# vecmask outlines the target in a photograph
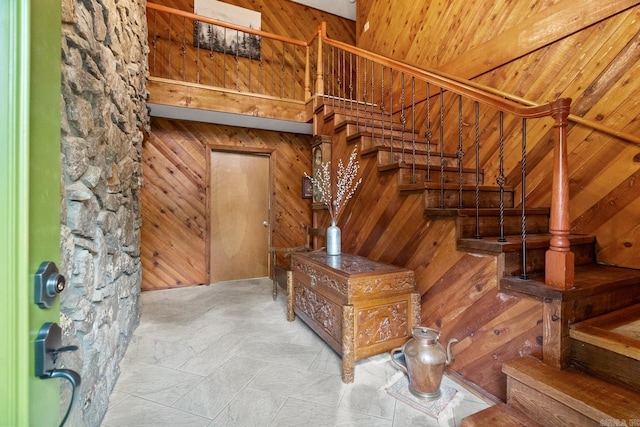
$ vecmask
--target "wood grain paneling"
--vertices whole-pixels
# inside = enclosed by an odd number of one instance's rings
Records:
[[[152,10],[148,14],[147,24],[149,31],[149,68],[152,76],[224,88],[228,90],[254,93],[283,98],[304,100],[306,48],[263,37],[261,41],[261,58],[244,58],[225,53],[215,52],[194,46],[194,25],[192,20]],[[261,13],[261,30],[305,42],[311,38],[322,22],[326,22],[328,35],[351,44],[355,43],[355,22],[286,0],[237,0],[228,3]],[[194,9],[192,0],[156,0],[157,4],[192,13]]]
[[[557,0],[510,2],[493,1],[473,2],[461,1],[408,4],[402,0],[374,1],[362,7],[358,4],[358,31],[367,20],[371,30],[359,34],[358,46],[425,68],[444,71],[540,103],[560,97],[573,98],[572,113],[613,129],[632,135],[640,135],[640,81],[637,77],[640,69],[640,6],[635,0],[618,0],[610,2]],[[640,167],[639,146],[571,122],[568,134],[572,228],[575,232],[595,234],[601,244],[597,248],[598,261],[640,269],[640,259],[637,255],[640,238],[637,216],[626,208],[640,200],[640,189],[634,184]],[[545,207],[549,205],[551,163],[550,124],[540,123],[528,129],[528,166],[530,173],[527,189],[529,206]],[[519,186],[520,143],[516,146],[507,145],[505,162],[508,185]],[[498,139],[493,132],[482,131],[482,159],[489,159],[488,153],[497,152]],[[492,180],[497,174],[497,161],[483,160],[485,176]],[[618,215],[607,213],[613,205]],[[447,135],[445,141],[458,140]],[[624,220],[620,211],[627,212]],[[469,154],[465,159],[474,160]]]
[[[639,40],[640,7],[637,2],[619,1],[612,2],[556,0],[511,2],[491,1],[408,2],[401,0],[374,0],[358,5],[358,46],[425,68],[435,69],[446,66],[453,75],[458,68],[475,81],[540,103],[560,97],[574,98],[573,113],[630,134],[640,134]],[[360,157],[363,183],[338,219],[343,233],[343,251],[413,269],[421,298],[423,324],[441,329],[444,338],[458,337],[452,370],[497,397],[505,398],[505,378],[501,371],[502,362],[524,354],[540,355],[542,307],[539,301],[500,293],[497,287],[503,257],[459,252],[455,246],[456,228],[454,220],[426,217],[421,194],[400,194],[396,173],[379,172],[376,157]],[[637,182],[640,165],[639,147],[581,125],[571,124],[569,135],[572,232],[595,234],[598,261],[640,269],[637,249],[640,244],[640,193]],[[295,145],[285,148],[268,140],[275,134],[221,126],[163,121],[177,128],[169,134],[187,132],[202,144],[213,143],[239,147],[274,143],[279,164],[273,217],[275,246],[296,246],[304,237],[303,225],[311,216],[310,207],[299,199],[300,176],[310,163],[309,149],[294,138]],[[552,122],[540,121],[528,127],[528,207],[549,207],[550,191]],[[263,12],[263,29],[295,37],[303,31],[288,2],[265,3],[243,0],[232,3]],[[482,129],[481,144],[485,182],[494,182],[499,163],[488,155],[498,151],[497,129],[493,125]],[[570,22],[575,29],[566,34],[535,27],[549,8],[556,17],[574,16],[583,23]],[[332,160],[346,159],[351,149],[343,133],[334,133],[333,124],[322,122],[315,127],[332,136]],[[509,186],[519,187],[520,148],[508,140],[505,163]],[[503,47],[488,52],[477,61],[467,62],[464,58],[481,45]],[[526,50],[516,46],[519,35],[538,34],[547,42],[533,41]],[[596,23],[587,11],[617,6],[620,11],[602,15]],[[315,211],[315,223],[328,224],[326,211]],[[157,276],[169,278],[176,273],[163,265]],[[457,109],[454,99],[445,100],[445,111]],[[162,3],[178,8],[186,2],[166,0]],[[368,32],[360,32],[365,21],[371,24]],[[329,30],[330,37],[339,38],[340,31]],[[499,60],[491,56],[493,51],[500,54]],[[496,113],[482,111],[489,118]]]
[[[306,236],[304,227],[311,222],[310,200],[301,198],[301,182],[304,172],[310,173],[310,137],[306,136],[201,123],[153,118],[151,132],[143,148],[143,173],[145,182],[142,191],[142,242],[143,290],[149,290],[203,284],[208,283],[208,209],[207,205],[208,181],[207,158],[212,147],[232,151],[255,152],[270,152],[275,165],[272,178],[271,209],[270,216],[272,245],[283,247],[295,247],[305,243]]]

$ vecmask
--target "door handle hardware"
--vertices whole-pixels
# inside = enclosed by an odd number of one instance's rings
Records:
[[[40,265],[38,270],[35,275],[34,282],[35,289],[34,296],[35,303],[41,308],[45,309],[52,306],[58,293],[65,289],[66,281],[64,276],[60,274],[56,265],[54,262],[45,261]]]
[[[62,378],[70,382],[72,389],[72,393],[69,407],[60,425],[62,427],[65,423],[71,411],[76,395],[76,389],[81,385],[81,376],[75,371],[68,369],[62,369],[57,367],[58,358],[61,352],[75,351],[79,348],[74,345],[61,347],[61,329],[56,323],[46,322],[40,329],[37,337],[35,341],[35,375],[41,379]]]

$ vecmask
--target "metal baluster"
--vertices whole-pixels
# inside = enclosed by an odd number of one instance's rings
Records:
[[[401,106],[401,113],[400,117],[401,125],[401,163],[405,164],[405,128],[406,118],[404,112],[405,93],[404,86],[404,79],[405,75],[402,71],[401,78],[401,101],[400,99]]]
[[[476,167],[475,173],[476,177],[475,186],[475,198],[476,232],[474,238],[479,239],[481,238],[480,231],[479,206],[479,197],[480,175],[479,143],[480,126],[479,123],[479,104],[476,100],[475,105],[475,163],[476,161],[475,169]]]
[[[239,47],[238,49],[239,43],[239,32],[240,31],[236,30],[236,45],[235,58],[234,56],[235,61],[236,71],[236,90],[240,91],[239,80]]]
[[[172,18],[173,14],[169,14],[169,27],[168,32],[169,30],[168,39],[168,78],[171,79],[171,36]]]
[[[459,95],[459,138],[457,156],[458,161],[459,177],[459,209],[464,208],[463,195],[463,161],[464,157],[463,144],[463,104],[462,95]]]
[[[385,134],[385,117],[384,84],[384,75],[385,67],[383,64],[381,67],[381,101],[380,105],[382,132],[382,146],[384,146]]]
[[[343,84],[347,85],[346,84],[347,82],[346,69],[346,53],[347,52],[343,51],[342,56],[342,68]],[[343,92],[343,103],[345,110],[346,108],[346,99],[347,95],[346,91],[347,89],[348,88],[344,87]]]
[[[359,82],[360,76],[360,57],[356,55],[356,78],[359,80],[356,80],[356,129],[360,130],[360,80]]]
[[[390,90],[389,88],[390,96],[390,155],[391,161],[393,161],[394,143],[394,135],[393,116],[394,112],[393,111],[393,70],[394,69],[390,68]]]
[[[351,108],[351,113],[349,119],[353,121],[353,53],[349,52],[349,105]]]
[[[261,55],[259,63],[258,84],[259,89],[259,93],[264,94],[265,83],[264,80],[264,63]]]
[[[196,78],[196,83],[200,84],[201,80],[200,78],[201,76],[201,71],[200,50],[200,38],[196,36],[197,42],[197,47],[196,45],[197,51],[196,61],[197,65]]]
[[[431,168],[431,153],[432,133],[430,121],[431,112],[430,97],[430,84],[431,83],[427,82],[426,87],[426,129],[425,136],[427,140],[427,176],[426,181],[431,183],[431,176],[430,172]]]
[[[416,182],[416,150],[415,145],[416,147],[415,132],[415,78],[416,77],[412,76],[412,108],[411,106],[412,114],[412,131],[411,129],[412,137],[412,177],[411,181],[414,185]]]
[[[292,74],[291,78],[292,86],[292,99],[296,99],[296,84],[297,82],[295,68],[296,59],[295,61],[296,53],[296,49],[295,45],[291,46],[292,50],[291,65],[291,70]]]
[[[374,115],[374,89],[375,91],[374,83],[374,79],[375,65],[374,61],[371,61],[371,98],[370,102],[371,106],[371,118],[370,118],[372,125],[372,146],[375,146],[375,134],[374,130],[375,126]],[[366,110],[366,105],[365,107],[365,112]]]
[[[180,54],[182,57],[182,81],[186,81],[186,19],[187,18],[183,17],[183,34],[181,50]]]
[[[500,236],[498,240],[500,242],[506,242],[504,231],[504,187],[506,183],[506,178],[504,175],[504,114],[501,110],[499,115],[500,123],[500,129],[499,152],[499,175],[496,180],[496,181],[500,188],[499,218],[500,228]]]
[[[445,206],[444,178],[444,121],[443,90],[444,89],[440,88],[439,95],[439,113],[440,121],[439,125],[440,129],[440,191],[440,207],[442,210]]]
[[[335,111],[336,86],[335,69],[335,58],[336,54],[335,49],[332,45],[331,47],[331,80],[330,78],[331,84],[332,107]],[[325,74],[327,71],[327,67],[325,67]],[[329,59],[327,59],[327,62],[329,62]]]
[[[157,32],[157,12],[155,9],[153,13],[154,29],[154,34],[152,43],[153,49],[153,73],[151,73],[155,76],[157,76],[156,66],[157,44],[158,35]]]
[[[365,57],[363,66],[364,70],[363,93],[362,98],[363,101],[365,106],[366,106],[367,98],[368,98],[367,93],[367,60]],[[367,129],[366,116],[364,120],[365,132]],[[359,110],[359,105],[360,101],[358,98],[358,103],[357,105]]]
[[[227,51],[226,34],[227,28],[225,27],[223,33],[224,31],[224,38],[225,42],[223,45],[223,73],[223,88],[227,88],[226,81],[226,75],[227,77],[226,68],[226,64],[227,54],[226,49]]]
[[[521,224],[522,230],[522,272],[520,276],[521,279],[525,280],[529,279],[527,272],[527,254],[526,241],[527,237],[526,226],[526,135],[527,121],[523,117],[522,122],[522,152],[521,175],[522,190],[521,194],[522,216],[522,220]]]
[[[286,82],[285,73],[285,50],[286,46],[284,42],[282,44],[282,53],[281,74],[281,97],[284,98],[285,92],[285,86]]]
[[[251,93],[251,72],[253,61],[253,59],[251,55],[251,49],[248,49],[249,53],[249,57],[248,76],[248,92]],[[244,36],[243,37],[246,41],[246,33],[243,32]]]
[[[342,70],[340,58],[341,58],[340,52],[342,51],[338,50],[337,53],[338,70],[337,75],[337,80],[338,92],[337,90],[338,103],[340,103],[341,96],[342,90]]]

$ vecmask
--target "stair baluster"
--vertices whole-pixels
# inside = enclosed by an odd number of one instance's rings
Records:
[[[431,183],[431,144],[432,140],[431,119],[431,114],[430,91],[430,84],[428,81],[426,84],[426,129],[425,136],[427,140],[427,172],[426,181]]]
[[[411,162],[412,166],[412,170],[411,183],[414,184],[416,183],[416,150],[415,129],[416,125],[415,120],[415,78],[416,77],[412,76],[411,85],[412,83],[412,104],[411,108],[412,114],[412,127],[411,131],[412,139],[412,160]]]
[[[480,129],[479,120],[479,104],[476,100],[475,105],[475,140],[474,138],[475,146],[475,210],[476,220],[475,218],[476,231],[474,237],[476,239],[481,239],[480,231],[479,208],[479,191],[480,179],[479,138]]]
[[[504,230],[504,189],[506,182],[506,178],[504,174],[504,113],[500,110],[499,115],[500,138],[499,136],[499,175],[496,180],[496,181],[499,186],[500,193],[499,208],[499,213],[500,235],[498,241],[501,242],[506,242]]]
[[[441,86],[439,93],[439,102],[440,106],[439,110],[440,124],[439,122],[440,132],[440,208],[444,209],[445,205],[444,194],[444,111],[443,90]]]
[[[463,197],[463,160],[464,156],[463,145],[463,104],[462,95],[458,95],[459,113],[459,138],[457,154],[459,174],[459,202],[458,206],[460,209],[464,208]]]
[[[353,53],[349,52],[349,106],[351,109],[351,113],[349,118],[353,120]],[[358,106],[356,103],[356,107]]]
[[[405,126],[406,122],[405,109],[405,76],[404,71],[401,75],[401,101],[400,99],[401,113],[400,117],[401,125],[401,163],[405,164]]]
[[[389,107],[390,105],[390,158],[393,159],[394,150],[394,146],[393,117],[394,112],[393,109],[393,69],[391,68],[389,69],[390,75],[390,82],[389,86],[390,100]]]
[[[374,95],[375,89],[374,82],[375,84],[374,74],[375,68],[375,63],[374,61],[370,61],[371,65],[371,98],[370,102],[371,106],[371,119],[374,120]],[[374,127],[372,122],[372,140],[375,146],[375,136],[373,135],[373,131]],[[365,112],[366,110],[366,105],[365,107]]]
[[[527,121],[523,117],[522,122],[522,149],[521,172],[521,194],[522,216],[521,225],[522,223],[522,272],[520,275],[520,279],[526,280],[529,278],[527,272],[527,256],[526,241],[527,237],[526,226],[526,141],[526,137]]]
[[[381,137],[381,146],[384,147],[385,145],[385,112],[384,89],[384,77],[385,67],[383,64],[381,67],[381,101],[380,103],[381,121],[382,132]]]

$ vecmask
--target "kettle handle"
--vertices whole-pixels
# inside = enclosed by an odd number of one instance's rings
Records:
[[[398,362],[394,357],[395,353],[397,353],[402,351],[402,347],[398,347],[393,349],[390,351],[391,362],[394,364],[401,370],[406,374],[408,375],[408,373],[407,368]]]

